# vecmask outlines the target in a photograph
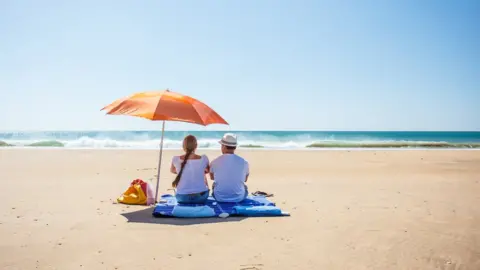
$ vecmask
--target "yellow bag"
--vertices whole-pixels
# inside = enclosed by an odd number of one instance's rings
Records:
[[[136,205],[145,205],[147,202],[147,198],[140,184],[133,184],[116,200],[120,203]]]

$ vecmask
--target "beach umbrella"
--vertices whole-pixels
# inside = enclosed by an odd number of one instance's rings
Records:
[[[165,121],[174,121],[191,123],[206,126],[212,124],[228,124],[221,116],[208,106],[195,98],[167,90],[161,91],[155,91],[135,93],[129,96],[117,100],[101,109],[106,111],[108,115],[126,115],[145,118],[154,121],[162,121],[162,128],[158,166],[155,200],[157,203],[160,174],[160,170],[162,160],[164,133],[165,129]]]

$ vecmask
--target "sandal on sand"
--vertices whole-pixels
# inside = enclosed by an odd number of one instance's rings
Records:
[[[257,196],[273,197],[274,196],[273,194],[261,191],[254,191],[256,192],[252,193],[252,195]]]

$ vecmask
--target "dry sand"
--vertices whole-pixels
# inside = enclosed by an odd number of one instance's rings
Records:
[[[480,270],[480,151],[239,151],[251,164],[250,191],[260,190],[274,193],[273,201],[293,216],[277,218],[177,219],[156,219],[151,217],[151,208],[113,204],[115,198],[128,187],[129,182],[136,178],[153,181],[158,154],[154,151],[0,149],[1,202],[0,207],[0,269],[245,269],[473,269]],[[173,177],[164,165],[161,176],[161,194],[166,192]],[[166,151],[163,164],[168,164],[176,151]],[[209,158],[217,157],[218,151],[208,151]]]

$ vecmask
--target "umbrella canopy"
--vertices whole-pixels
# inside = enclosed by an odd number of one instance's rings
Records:
[[[222,117],[207,105],[194,98],[167,90],[163,91],[149,92],[140,92],[115,101],[101,110],[107,110],[107,114],[114,115],[127,115],[145,118],[151,120],[176,121],[193,123],[205,126],[212,124],[228,124]]]
[[[193,123],[205,126],[212,124],[228,124],[222,117],[207,105],[191,97],[167,90],[162,91],[140,92],[117,100],[101,109],[106,111],[107,114],[114,115],[126,115],[145,118],[153,121],[158,120],[163,121],[159,157],[155,198],[155,202],[157,202],[161,163],[162,159],[164,133],[165,127],[165,121],[173,121]]]

